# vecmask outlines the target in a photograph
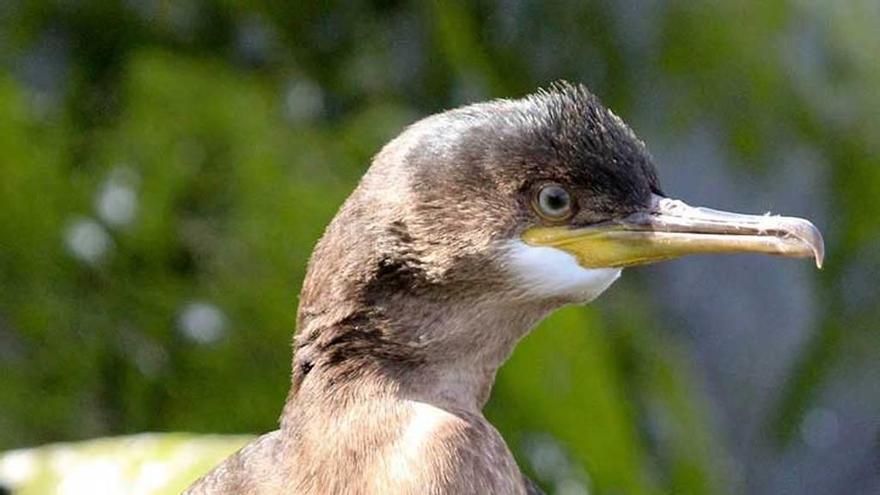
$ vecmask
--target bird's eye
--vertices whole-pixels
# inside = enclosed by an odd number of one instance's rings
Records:
[[[534,199],[534,207],[538,214],[547,219],[557,221],[566,219],[572,214],[572,204],[570,195],[564,188],[557,184],[546,184],[539,188]]]

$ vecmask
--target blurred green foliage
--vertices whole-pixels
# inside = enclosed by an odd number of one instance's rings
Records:
[[[668,140],[709,116],[727,138],[727,152],[755,166],[748,172],[766,178],[779,141],[808,141],[827,161],[829,260],[819,282],[822,321],[781,390],[765,430],[785,448],[826,376],[845,357],[876,361],[878,311],[871,277],[860,300],[842,288],[879,272],[877,216],[880,212],[880,82],[878,9],[874,2],[649,2],[641,6],[612,2],[480,2],[270,3],[248,6],[227,2],[156,2],[12,2],[0,8],[0,253],[0,448],[142,431],[261,432],[274,429],[287,388],[297,292],[312,245],[381,145],[418,117],[468,101],[518,95],[562,77],[586,83],[621,115],[653,113],[647,104],[662,100],[666,112],[643,119],[658,140]],[[510,442],[525,468],[548,488],[562,492],[571,480],[595,493],[723,493],[731,491],[725,444],[719,441],[685,343],[665,333],[647,288],[638,279],[611,292],[616,304],[563,310],[525,340],[501,374],[487,413]]]
[[[197,435],[178,433],[162,434],[140,434],[123,437],[102,438],[74,443],[54,444],[7,452],[0,454],[0,479],[6,488],[14,488],[15,495],[44,495],[48,493],[102,493],[142,495],[179,494],[203,474],[254,438],[242,435]]]

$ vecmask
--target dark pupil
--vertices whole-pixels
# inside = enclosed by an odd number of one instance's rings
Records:
[[[557,211],[563,209],[567,206],[567,197],[565,193],[561,189],[555,188],[547,192],[545,196],[546,205],[550,210]]]

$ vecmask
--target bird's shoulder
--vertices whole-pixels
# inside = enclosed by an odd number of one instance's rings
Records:
[[[195,482],[185,491],[182,495],[221,495],[225,494],[248,495],[256,495],[264,493],[280,493],[279,489],[283,483],[279,476],[278,462],[283,450],[280,432],[276,430],[261,436],[242,448]]]
[[[409,486],[419,490],[412,493],[528,493],[527,484],[506,444],[495,428],[479,413],[444,409],[421,403],[414,403],[400,435],[382,457],[379,471],[387,474],[386,487],[376,493],[410,493],[401,487]]]

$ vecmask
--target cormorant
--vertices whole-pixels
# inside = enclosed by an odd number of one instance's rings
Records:
[[[518,341],[541,319],[562,305],[592,302],[617,279],[623,268],[692,254],[752,252],[790,257],[813,257],[820,267],[825,253],[820,232],[809,222],[799,218],[742,215],[689,206],[664,195],[646,147],[624,123],[583,86],[560,83],[520,99],[479,103],[434,115],[413,124],[378,153],[364,177],[327,228],[312,255],[301,294],[294,348],[292,384],[277,431],[264,435],[208,473],[187,491],[192,494],[523,494],[540,492],[521,473],[502,437],[481,413],[497,372]]]

